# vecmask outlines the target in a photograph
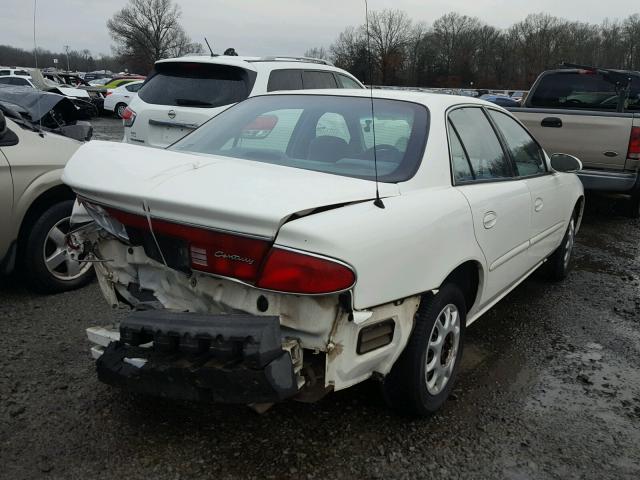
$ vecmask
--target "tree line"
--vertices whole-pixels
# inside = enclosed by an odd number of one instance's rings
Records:
[[[115,56],[103,55],[94,56],[87,48],[82,50],[69,50],[68,54],[69,66],[72,71],[85,71],[101,70],[105,69],[113,71],[120,71],[126,68],[122,61]],[[19,48],[6,45],[0,45],[0,65],[7,66],[36,67],[36,57],[33,50],[26,50]],[[67,69],[67,51],[53,52],[49,50],[38,48],[36,53],[37,55],[37,64],[38,68],[55,67],[65,70]],[[54,59],[57,59],[58,63],[54,65]]]
[[[370,12],[368,30],[366,24],[346,28],[328,48],[321,47],[308,50],[305,55],[332,60],[338,66],[347,70],[366,83],[386,85],[466,88],[528,88],[542,70],[558,67],[561,62],[595,65],[602,67],[635,70],[640,69],[640,14],[633,14],[624,19],[606,20],[599,24],[571,21],[543,13],[533,14],[505,29],[499,29],[476,18],[454,12],[446,14],[429,24],[413,20],[405,11],[395,9]]]
[[[151,69],[155,61],[165,58],[177,57],[190,53],[201,53],[203,49],[202,45],[191,40],[179,22],[181,15],[181,8],[171,0],[129,0],[128,4],[116,13],[106,23],[107,29],[114,43],[112,47],[112,55],[101,55],[94,57],[89,50],[71,50],[63,52],[53,52],[39,48],[36,52],[0,44],[0,65],[10,66],[36,67],[36,62],[39,68],[54,67],[76,71],[110,70],[115,72],[126,71],[133,73],[147,74]],[[54,65],[54,58],[59,62]]]

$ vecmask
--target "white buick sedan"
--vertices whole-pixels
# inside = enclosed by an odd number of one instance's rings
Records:
[[[583,187],[574,172],[582,167],[576,158],[560,154],[548,156],[526,129],[505,110],[491,103],[464,97],[397,91],[365,90],[323,90],[271,94],[247,99],[219,115],[164,151],[117,143],[91,142],[81,147],[65,169],[63,179],[78,195],[73,222],[83,224],[74,234],[73,244],[84,244],[80,259],[94,262],[103,293],[110,305],[126,305],[134,310],[119,326],[87,329],[100,380],[139,392],[179,398],[250,404],[259,409],[290,397],[309,402],[372,377],[379,379],[390,405],[422,416],[438,410],[452,390],[462,354],[465,329],[541,266],[551,279],[565,278],[584,204]]]

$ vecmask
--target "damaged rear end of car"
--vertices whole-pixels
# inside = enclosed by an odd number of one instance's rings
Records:
[[[330,122],[314,131],[303,155],[288,148],[302,148],[294,132],[307,128],[305,115],[321,118],[330,97],[320,97],[321,101],[293,97],[254,99],[233,108],[241,118],[228,114],[221,125],[207,125],[165,151],[127,145],[94,142],[82,148],[66,168],[63,179],[78,195],[73,220],[77,225],[73,239],[82,246],[77,256],[94,263],[102,293],[112,307],[130,307],[133,311],[117,325],[90,327],[87,331],[100,380],[135,391],[175,398],[253,405],[257,408],[290,398],[313,402],[331,391],[348,387],[376,374],[386,375],[406,344],[419,303],[419,295],[360,311],[354,307],[354,289],[359,280],[348,251],[337,255],[331,247],[340,243],[341,231],[328,229],[322,219],[337,211],[346,213],[366,203],[373,209],[376,192],[368,144],[361,138],[362,154],[350,152],[326,130],[340,128]],[[281,236],[303,219],[308,223],[318,219],[316,233],[289,242]],[[409,175],[416,167],[393,160],[382,175]],[[380,183],[380,197],[389,198],[401,195],[397,182]],[[353,116],[356,127],[366,129],[367,98],[357,99],[363,120]],[[332,161],[328,161],[337,145],[344,150]],[[412,139],[402,139],[402,149],[412,148]],[[290,146],[279,152],[278,141]],[[271,140],[264,149],[261,140]]]

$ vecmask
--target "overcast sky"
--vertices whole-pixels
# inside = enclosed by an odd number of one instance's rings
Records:
[[[328,46],[345,27],[364,23],[364,1],[359,0],[181,0],[177,2],[182,7],[182,24],[192,38],[203,43],[203,36],[207,37],[217,53],[232,45],[241,55],[302,55],[306,49],[316,46]],[[414,20],[430,23],[442,14],[452,11],[478,17],[494,26],[506,27],[532,13],[544,12],[570,19],[598,23],[607,18],[623,18],[640,10],[635,0],[590,1],[586,0],[437,0],[369,0],[369,9],[398,8],[405,10]],[[62,51],[65,44],[76,50],[88,48],[93,54],[110,53],[111,40],[106,30],[106,20],[126,4],[128,0],[38,0],[36,23],[37,46],[54,51]],[[0,0],[0,43],[29,49],[33,47],[33,0]]]

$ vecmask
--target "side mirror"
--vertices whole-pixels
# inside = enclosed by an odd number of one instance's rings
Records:
[[[582,168],[582,164],[580,160],[576,157],[568,154],[560,153],[556,153],[551,155],[551,166],[555,171],[569,173],[574,173],[580,171]]]

